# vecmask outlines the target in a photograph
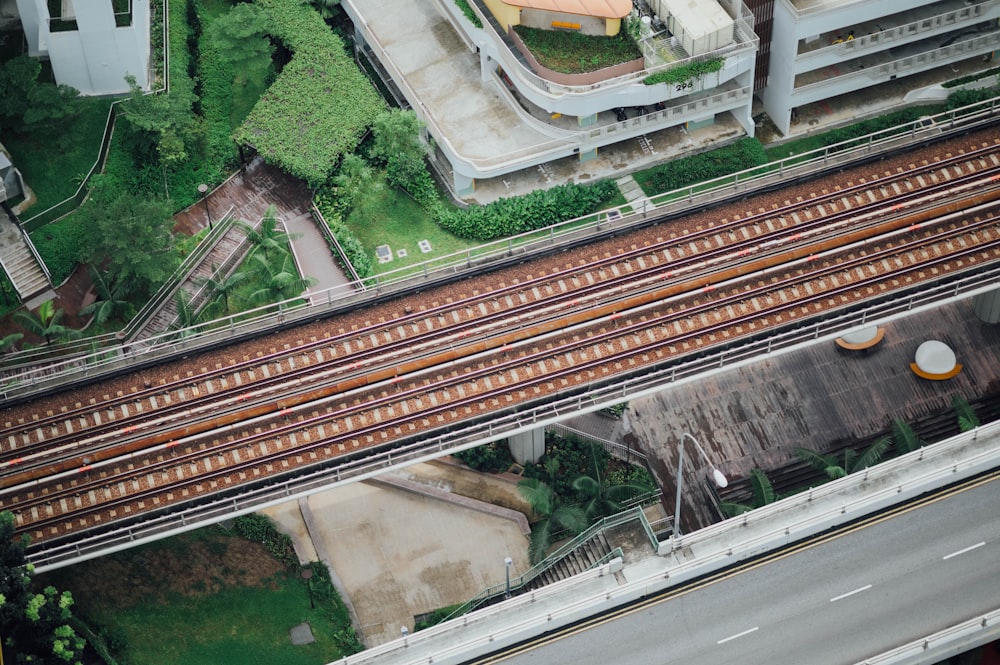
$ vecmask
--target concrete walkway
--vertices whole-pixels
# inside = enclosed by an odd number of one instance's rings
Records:
[[[319,293],[322,298],[339,295],[340,291],[347,292],[353,290],[348,278],[334,257],[324,236],[319,229],[311,214],[301,214],[285,220],[285,227],[291,238],[291,248],[300,272],[304,276],[311,278],[315,281],[304,293],[313,303]]]

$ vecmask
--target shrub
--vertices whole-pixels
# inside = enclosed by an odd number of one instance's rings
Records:
[[[617,187],[613,181],[603,180],[589,185],[567,184],[544,190],[537,190],[520,197],[502,198],[486,205],[475,205],[465,209],[437,209],[436,220],[441,228],[459,237],[476,240],[489,240],[518,234],[552,225],[597,211],[617,193]]]
[[[290,537],[279,532],[270,519],[263,515],[252,513],[238,517],[234,521],[234,529],[237,534],[249,540],[262,543],[271,555],[289,566],[298,565],[298,560]]]
[[[467,0],[455,0],[456,4],[468,20],[477,28],[482,28],[482,24],[479,18],[472,9]]]
[[[1000,88],[994,87],[970,90],[960,90],[953,93],[948,97],[946,104],[947,110],[951,110],[993,98],[1000,92]]]
[[[343,216],[335,193],[326,188],[317,193],[314,201],[324,218],[331,232],[336,239],[354,270],[362,280],[371,276],[374,272],[371,258],[362,243],[343,222]],[[340,253],[334,247],[330,247],[339,262],[343,263]],[[348,273],[348,266],[342,265]]]
[[[681,84],[693,79],[697,79],[706,74],[718,72],[722,69],[725,61],[721,57],[711,60],[695,62],[670,68],[645,77],[642,82],[646,85],[655,85],[659,83],[676,84]]]
[[[454,456],[468,466],[478,471],[488,473],[501,473],[507,471],[514,462],[506,441],[496,441],[455,453]]]
[[[701,154],[674,160],[635,174],[635,178],[648,196],[685,187],[707,180],[727,175],[765,163],[767,159],[762,146],[757,139],[743,138],[731,145]]]
[[[332,33],[315,10],[294,0],[256,0],[256,4],[267,14],[271,32],[293,52],[293,57],[235,134],[235,141],[255,147],[266,160],[316,187],[326,180],[343,154],[353,149],[385,105],[376,90],[347,54],[340,39]]]

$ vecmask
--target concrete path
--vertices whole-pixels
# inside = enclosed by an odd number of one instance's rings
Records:
[[[620,191],[626,200],[630,203],[647,197],[632,175],[628,175],[617,178],[615,181]]]
[[[318,298],[325,298],[332,294],[337,295],[339,291],[347,292],[353,290],[344,272],[334,257],[325,237],[321,232],[311,214],[301,214],[285,220],[285,227],[291,238],[291,248],[301,274],[314,279],[315,283],[306,290],[305,294],[313,302]]]
[[[6,214],[0,211],[0,264],[23,301],[44,292],[46,296],[41,301],[48,300],[55,296],[48,278],[29,248],[22,233]],[[40,301],[28,307],[30,309],[39,305]]]

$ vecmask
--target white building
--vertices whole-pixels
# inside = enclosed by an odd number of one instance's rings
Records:
[[[428,130],[450,163],[453,189],[460,195],[473,191],[476,180],[494,178],[573,155],[584,161],[593,158],[602,147],[673,127],[713,123],[721,113],[733,116],[750,137],[755,132],[751,113],[757,40],[750,11],[738,0],[698,0],[703,8],[711,5],[713,12],[685,12],[681,21],[666,13],[672,8],[679,14],[695,0],[660,0],[655,7],[665,15],[644,24],[643,58],[614,70],[568,75],[550,71],[533,62],[511,27],[514,17],[525,25],[551,24],[556,29],[579,30],[585,26],[594,29],[586,17],[604,17],[609,35],[617,33],[608,7],[616,4],[605,0],[470,0],[470,4],[483,25],[478,29],[469,22],[453,0],[437,2],[478,62],[482,86],[513,90],[519,100],[510,105],[524,104],[530,112],[526,122],[549,139],[534,149],[511,150],[496,158],[475,160],[451,147],[454,140],[434,134],[442,123],[412,89],[405,88],[400,92],[428,125]],[[367,31],[373,5],[369,0],[346,0],[342,5],[355,23],[358,46],[390,76],[401,68],[378,44],[390,36]],[[670,70],[678,71],[710,62],[718,68],[710,73],[686,75],[675,82],[648,84],[644,80]],[[630,2],[625,2],[624,13],[629,14]],[[568,127],[567,118],[576,119]]]
[[[48,0],[17,0],[17,7],[31,56],[49,58],[57,84],[71,85],[85,95],[122,94],[130,89],[124,77],[131,74],[142,89],[148,90],[150,86],[150,0],[61,0],[61,16],[50,16]]]
[[[768,82],[760,93],[766,112],[783,134],[789,132],[794,109],[879,85],[893,80],[974,59],[987,61],[1000,43],[1000,0],[774,0],[773,25]]]

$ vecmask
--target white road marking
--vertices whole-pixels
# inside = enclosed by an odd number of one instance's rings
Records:
[[[960,555],[976,549],[985,545],[985,541],[979,543],[951,553],[942,557],[942,560],[946,560]]]
[[[867,590],[872,588],[872,584],[868,584],[867,586],[861,587],[849,592],[834,597],[830,599],[830,602],[835,602],[853,595]]]
[[[757,631],[759,629],[759,625],[752,628],[728,637],[722,639],[717,641],[717,644],[722,644],[731,640],[733,640]]]

